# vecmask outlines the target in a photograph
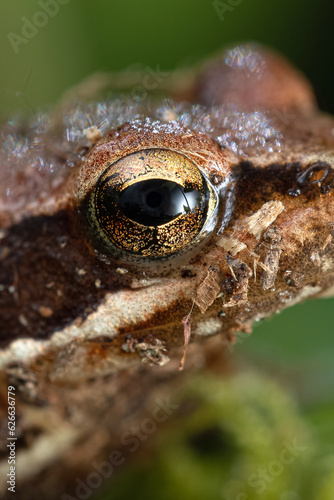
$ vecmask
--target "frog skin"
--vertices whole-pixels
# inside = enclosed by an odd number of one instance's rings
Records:
[[[3,126],[2,134],[0,212],[1,232],[0,291],[2,394],[6,393],[8,383],[18,387],[18,424],[25,434],[35,425],[48,434],[44,420],[53,408],[58,426],[71,427],[72,437],[68,444],[97,426],[102,409],[118,423],[122,414],[109,401],[118,394],[120,373],[131,373],[126,391],[130,395],[134,381],[147,365],[164,365],[171,359],[169,376],[175,377],[184,345],[190,340],[199,343],[200,352],[207,352],[203,337],[216,336],[216,349],[223,350],[239,331],[251,332],[252,324],[309,297],[331,296],[334,282],[334,256],[333,233],[334,119],[318,110],[312,90],[305,78],[280,56],[261,47],[246,45],[231,48],[188,74],[186,83],[171,85],[169,96],[138,99],[122,97],[107,101],[89,102],[66,101],[56,112],[40,114],[28,126],[16,119]],[[219,202],[217,218],[207,224],[206,232],[167,259],[132,258],[110,251],[88,223],[87,194],[94,190],[106,167],[134,153],[149,150],[176,152],[192,162],[208,180]],[[148,369],[143,376],[144,392],[153,393],[157,377],[155,369]],[[85,422],[85,411],[95,398],[100,402],[79,433],[75,422]],[[22,483],[42,470],[41,464],[22,474]],[[65,446],[54,451],[49,463],[60,461]],[[37,407],[38,418],[31,415],[31,407]],[[76,402],[69,415],[70,400],[74,398]]]

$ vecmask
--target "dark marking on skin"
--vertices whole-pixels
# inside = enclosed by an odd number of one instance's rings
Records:
[[[191,278],[196,277],[196,274],[194,273],[189,269],[183,269],[181,272],[181,277],[184,278]]]
[[[301,206],[314,200],[325,192],[328,193],[332,188],[334,184],[334,171],[329,165],[324,162],[316,162],[304,166],[300,163],[271,164],[265,168],[256,167],[249,161],[244,161],[235,167],[238,176],[235,195],[238,202],[235,207],[234,218],[239,218],[242,214],[255,211],[256,207],[260,208],[265,202],[273,200],[283,200],[287,195],[292,198],[298,195],[298,200]],[[317,171],[323,180],[314,182],[312,175],[316,176]],[[244,193],[252,193],[252,196],[245,196]]]
[[[114,267],[97,259],[82,242],[72,235],[70,221],[67,212],[63,211],[53,216],[44,216],[27,218],[7,231],[6,235],[1,242],[4,248],[7,248],[6,257],[0,261],[0,283],[3,288],[0,294],[0,312],[2,328],[0,339],[0,345],[3,347],[16,338],[48,338],[51,334],[76,320],[82,321],[97,308],[107,292],[114,291],[128,286],[128,277],[117,274]]]

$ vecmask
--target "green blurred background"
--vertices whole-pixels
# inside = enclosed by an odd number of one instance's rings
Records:
[[[135,63],[170,69],[200,60],[226,43],[253,40],[269,44],[285,54],[306,73],[316,88],[322,107],[334,111],[333,78],[333,60],[332,9],[330,0],[235,0],[230,1],[232,7],[223,14],[223,22],[218,16],[213,0],[128,0],[118,1],[96,0],[59,0],[59,11],[29,40],[18,45],[16,54],[8,37],[9,32],[22,37],[23,17],[31,21],[36,13],[42,10],[39,2],[54,2],[54,0],[1,0],[0,7],[1,45],[0,62],[1,66],[0,107],[2,111],[24,106],[21,97],[16,93],[24,91],[26,101],[34,109],[42,104],[56,101],[64,91],[88,75],[98,70],[119,70]],[[43,19],[37,16],[36,21],[43,24]]]
[[[29,39],[18,39],[26,22],[36,18],[43,24],[43,17],[36,17],[36,13],[42,10],[41,3],[54,5],[55,0],[3,0],[0,5],[1,51],[0,111],[4,116],[19,108],[29,112],[47,104],[54,104],[65,91],[95,71],[116,71],[134,64],[169,70],[197,62],[226,44],[251,40],[265,43],[284,53],[306,74],[313,84],[322,110],[334,112],[333,8],[329,0],[245,0],[226,2],[230,7],[220,19],[212,0],[127,0],[123,1],[91,0],[58,0],[58,11]],[[334,381],[333,358],[334,349],[333,322],[333,299],[324,299],[297,306],[256,327],[251,337],[242,336],[231,354],[242,369],[246,366],[257,367],[283,383],[295,396],[312,426],[326,443],[334,433]]]

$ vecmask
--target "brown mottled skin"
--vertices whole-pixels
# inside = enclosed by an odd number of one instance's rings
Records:
[[[0,294],[2,386],[1,395],[5,398],[8,381],[17,388],[18,428],[22,429],[24,445],[33,448],[35,439],[31,430],[35,425],[39,433],[53,435],[44,421],[51,414],[52,426],[73,429],[74,441],[56,452],[46,467],[27,468],[19,484],[28,486],[19,498],[55,498],[73,487],[71,476],[89,471],[89,460],[104,456],[104,449],[113,445],[125,414],[132,411],[130,402],[121,408],[114,404],[120,393],[150,401],[160,380],[177,380],[177,369],[184,342],[184,317],[191,312],[191,341],[196,342],[204,336],[217,334],[219,349],[239,331],[250,332],[253,323],[308,297],[329,294],[334,282],[334,215],[333,192],[334,170],[334,119],[317,111],[312,91],[305,79],[282,58],[258,48],[262,70],[257,72],[227,66],[221,57],[207,63],[181,95],[206,106],[232,103],[248,110],[268,109],[283,132],[282,151],[254,151],[246,157],[221,147],[202,132],[184,129],[175,134],[165,130],[155,134],[150,126],[139,132],[132,123],[127,123],[96,140],[82,163],[56,187],[49,186],[49,200],[31,208],[22,205],[13,212],[5,207],[0,216],[3,226],[1,243],[0,282],[5,288]],[[214,185],[225,180],[227,186],[221,191],[218,221],[210,236],[204,242],[181,251],[172,260],[149,262],[116,260],[103,249],[86,223],[85,199],[108,164],[134,152],[151,148],[172,149],[190,158]],[[264,222],[257,238],[246,221],[270,202],[283,209],[269,225]],[[86,461],[78,461],[83,440],[99,433],[103,436]],[[33,496],[30,480],[40,485],[56,484],[56,478],[62,478],[62,484],[49,497],[41,491]],[[222,235],[242,245],[237,252],[228,251],[218,243]],[[171,368],[143,369],[142,359],[162,366],[167,359],[172,357]],[[139,373],[143,378],[143,392],[131,388]],[[202,343],[198,348],[209,364],[211,350]],[[73,459],[67,471],[61,460],[71,454]],[[114,422],[113,434],[108,419]],[[175,89],[175,99],[182,97]]]

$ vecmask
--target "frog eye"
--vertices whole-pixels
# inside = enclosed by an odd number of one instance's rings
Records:
[[[218,198],[215,190],[208,179],[192,161],[183,155],[171,150],[161,149],[147,149],[130,154],[107,166],[101,175],[90,195],[88,217],[94,233],[94,239],[98,239],[108,253],[124,260],[153,260],[164,259],[192,248],[206,237],[216,218],[218,206]]]

